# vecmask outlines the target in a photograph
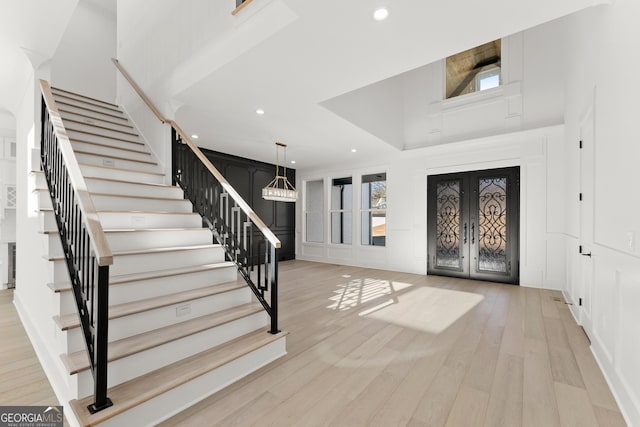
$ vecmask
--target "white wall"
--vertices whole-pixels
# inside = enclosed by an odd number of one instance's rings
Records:
[[[441,60],[350,92],[321,103],[328,109],[386,142],[399,149],[411,149],[522,130],[555,125],[563,123],[564,101],[564,72],[567,52],[564,21],[560,19],[502,38],[502,85],[498,88],[444,100],[445,84],[445,61]]]
[[[16,162],[15,157],[10,157],[11,151],[10,144],[16,141],[15,134],[16,121],[11,113],[0,110],[0,289],[6,288],[8,281],[9,258],[8,253],[8,243],[16,242],[16,220],[15,209],[5,208],[6,204],[6,187],[9,185],[15,186],[16,180]]]
[[[116,55],[116,16],[105,9],[97,6],[93,2],[80,1],[77,6],[65,31],[51,62],[51,83],[55,86],[106,101],[114,102],[116,94],[116,70],[111,61]]]
[[[353,175],[354,200],[360,200],[360,176],[366,173],[387,172],[387,238],[385,247],[360,246],[360,206],[354,203],[353,245],[330,245],[330,231],[325,220],[325,244],[305,243],[303,234],[298,233],[297,255],[299,259],[411,272],[426,275],[427,227],[426,219],[427,205],[426,176],[433,174],[514,166],[521,166],[521,210],[520,279],[521,285],[560,289],[565,278],[564,265],[564,247],[558,244],[563,238],[562,231],[563,217],[558,215],[557,203],[562,200],[563,188],[562,181],[548,184],[549,180],[562,174],[564,133],[562,125],[402,152],[391,158],[339,166],[330,169],[297,171],[297,188],[303,188],[306,181],[325,178],[325,200],[329,199],[330,179]],[[303,230],[304,221],[298,205],[297,230]],[[328,206],[325,206],[325,218],[328,214]]]
[[[583,324],[592,341],[592,348],[631,427],[640,425],[640,336],[638,329],[640,323],[640,245],[637,240],[640,235],[640,194],[638,190],[637,162],[640,157],[640,133],[637,102],[640,97],[640,87],[634,83],[640,64],[640,57],[637,53],[640,28],[636,23],[640,15],[640,3],[634,0],[618,0],[610,6],[586,10],[566,19],[570,56],[566,75],[566,108],[565,112],[567,161],[565,172],[568,181],[566,238],[568,278],[565,289],[566,297],[574,302],[583,297],[583,306],[590,308],[590,317],[576,306],[572,306],[575,315]],[[577,142],[580,138],[580,121],[591,106],[594,112],[595,130],[594,244],[589,248],[593,255],[585,273],[593,277],[592,287],[587,287],[581,276],[582,257],[577,253],[577,246],[581,244],[580,207],[575,196],[580,190],[580,153]]]

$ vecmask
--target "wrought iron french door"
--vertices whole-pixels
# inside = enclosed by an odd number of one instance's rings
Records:
[[[427,268],[428,274],[442,275],[517,284],[519,280],[519,167],[440,175],[428,176],[428,207],[427,212],[428,226],[428,257]]]

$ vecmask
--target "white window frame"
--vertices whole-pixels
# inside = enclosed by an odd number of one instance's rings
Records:
[[[330,180],[329,199],[330,203],[329,218],[329,230],[330,236],[329,243],[339,245],[352,245],[353,243],[355,233],[353,227],[353,207],[355,192],[353,176],[339,176],[341,177],[331,178]],[[334,180],[346,179],[351,179],[351,201],[349,209],[341,208],[333,206],[333,194]],[[351,224],[349,224],[351,231],[350,241],[346,242],[333,242],[333,214],[351,214]]]
[[[388,175],[386,171],[374,173],[362,173],[360,177],[360,214],[359,218],[360,228],[360,245],[368,247],[386,247],[386,241],[388,236],[387,231],[387,206],[388,192],[385,199],[385,207],[364,207],[362,203],[363,199],[362,186],[368,182],[364,182],[363,178],[373,175],[384,175],[384,181],[388,191]],[[372,236],[369,237],[369,243],[363,243],[363,237],[362,230],[364,225],[362,219],[364,213],[368,212],[370,213],[375,211],[384,211],[385,223],[385,243],[381,245],[377,245],[373,243]],[[373,228],[372,224],[369,224],[370,232]],[[377,181],[367,181],[370,182],[379,182]]]

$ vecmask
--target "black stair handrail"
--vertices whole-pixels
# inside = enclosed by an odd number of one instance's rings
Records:
[[[271,318],[269,333],[275,334],[279,332],[278,325],[278,250],[281,246],[281,242],[186,134],[177,123],[164,117],[124,68],[117,59],[112,59],[115,66],[149,108],[162,123],[170,125],[172,134],[172,183],[182,188],[186,198],[192,202],[195,211],[199,213],[212,232],[215,238],[224,248],[227,258],[235,263],[241,275]]]
[[[113,405],[107,396],[108,313],[109,266],[113,263],[113,256],[65,129],[48,82],[40,80],[42,96],[41,113],[41,164],[47,183],[60,238],[84,337],[91,369],[94,380],[94,402],[87,407],[92,414]]]

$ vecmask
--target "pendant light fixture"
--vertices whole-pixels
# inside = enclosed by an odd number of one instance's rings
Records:
[[[288,180],[286,176],[286,149],[287,145],[281,142],[276,142],[276,172],[275,177],[267,186],[262,189],[262,195],[263,199],[267,200],[287,202],[295,202],[297,199],[297,192],[295,188]],[[279,152],[282,147],[284,154],[284,166],[283,167],[284,171],[283,175],[280,175],[279,156]]]

